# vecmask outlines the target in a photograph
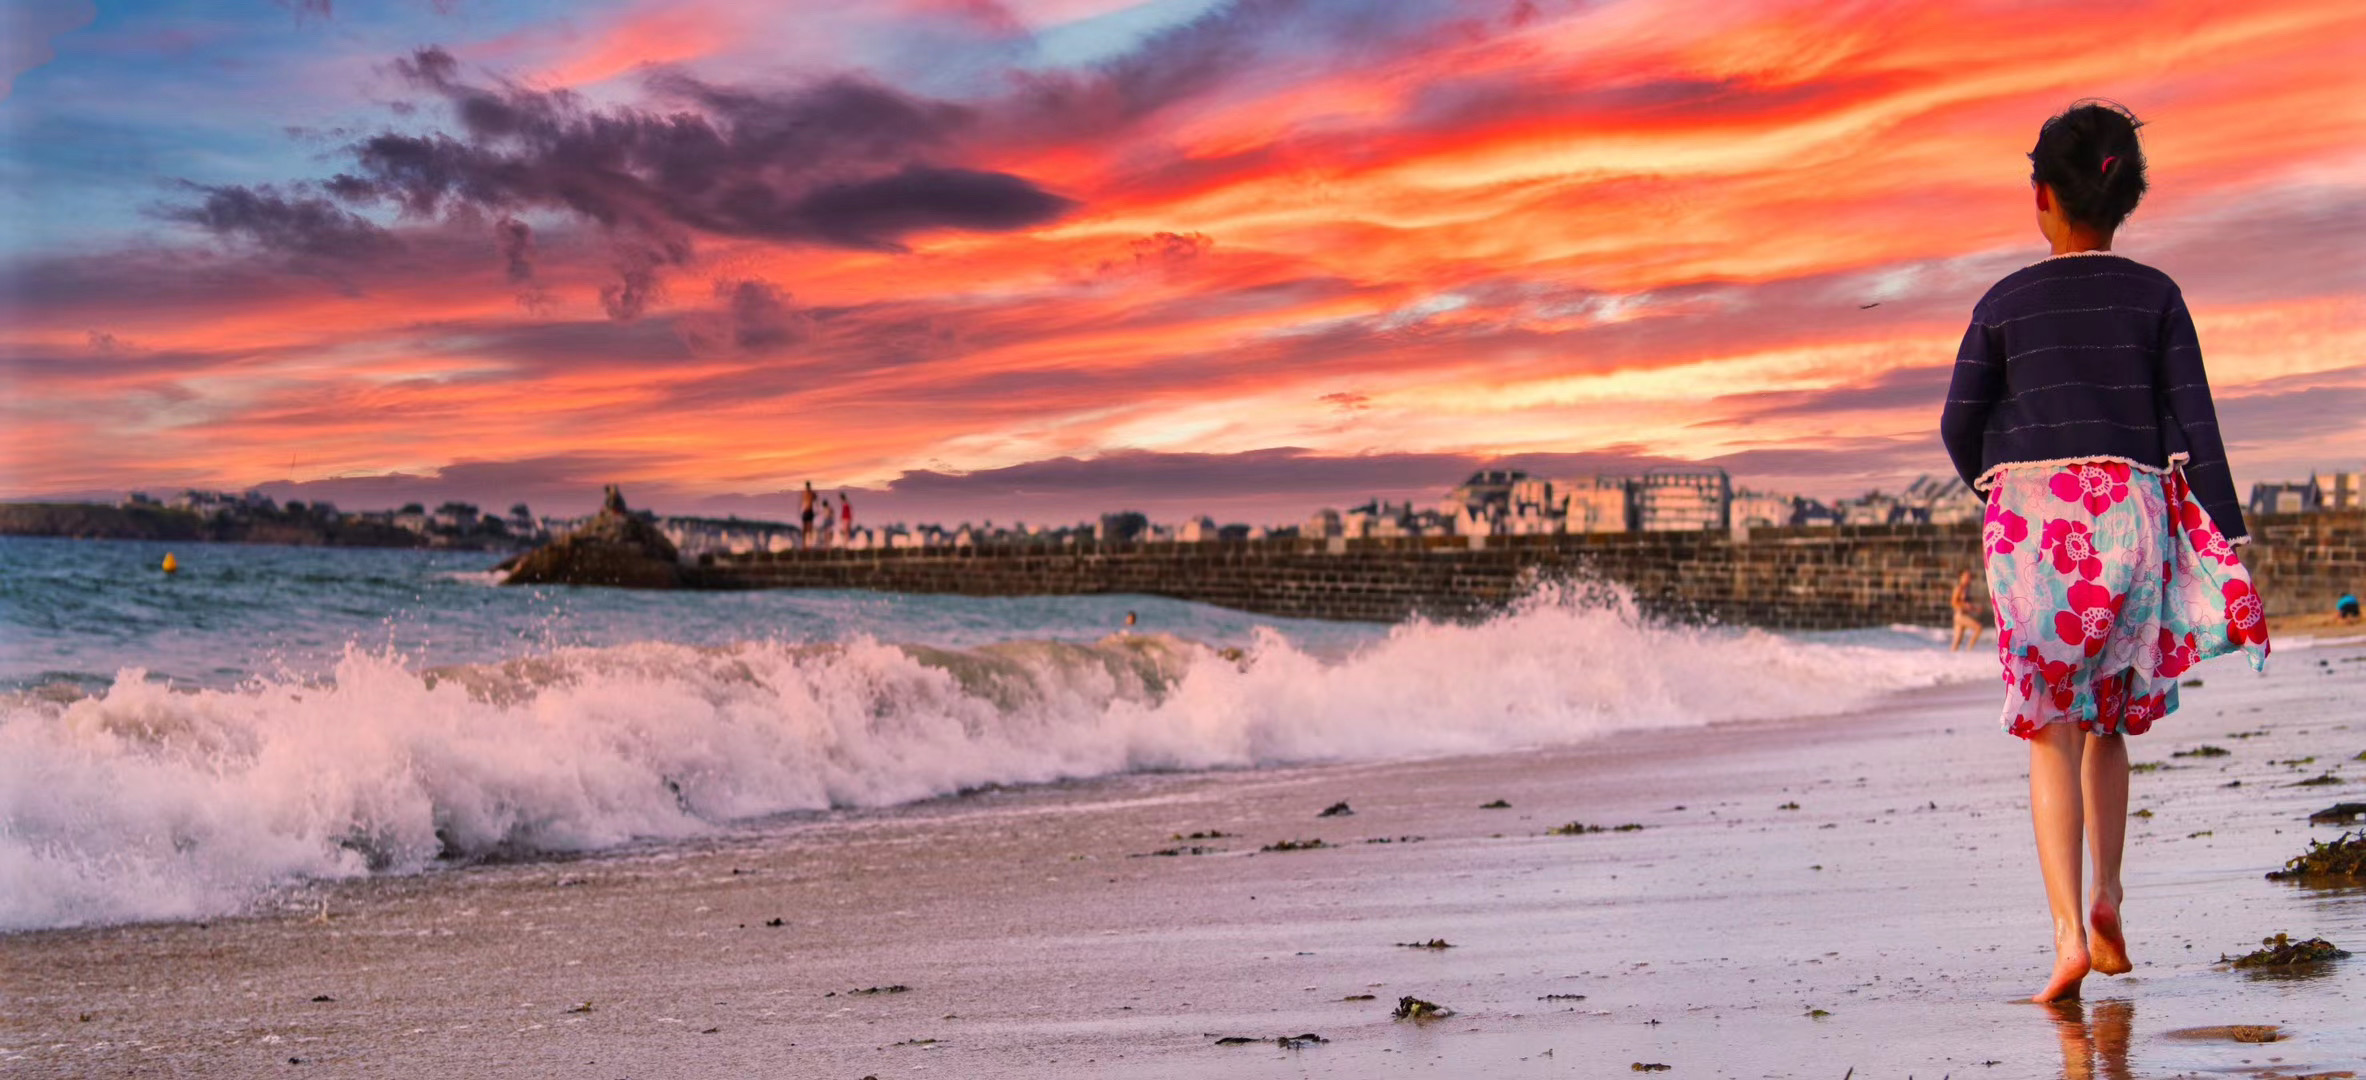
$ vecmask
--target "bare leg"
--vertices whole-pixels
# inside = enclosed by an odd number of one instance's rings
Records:
[[[2057,963],[2048,984],[2030,999],[2040,1003],[2078,997],[2080,983],[2090,968],[2081,900],[2081,843],[2084,824],[2080,773],[2085,737],[2073,723],[2048,724],[2031,740],[2030,779],[2032,817],[2038,855],[2054,929]]]
[[[2088,846],[2094,867],[2094,886],[2089,914],[2094,970],[2108,976],[2131,971],[2120,922],[2120,909],[2124,895],[2121,873],[2129,797],[2130,771],[2126,738],[2116,736],[2088,736],[2081,770]]]

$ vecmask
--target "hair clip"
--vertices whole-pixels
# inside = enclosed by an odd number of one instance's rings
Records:
[[[2103,160],[2100,171],[2107,175],[2111,167],[2119,158],[2115,155],[2108,156]]]

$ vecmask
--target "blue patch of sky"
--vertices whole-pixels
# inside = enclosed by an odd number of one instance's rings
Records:
[[[288,183],[336,172],[335,148],[344,138],[290,135],[290,129],[359,133],[417,125],[389,112],[385,102],[402,90],[385,72],[388,61],[425,45],[477,41],[586,14],[591,5],[547,0],[498,4],[460,0],[443,13],[427,0],[338,3],[327,18],[256,0],[146,0],[103,4],[93,25],[57,37],[55,60],[20,76],[0,112],[0,257],[106,249],[176,231],[147,212],[162,200],[186,198],[177,181],[211,184]]]
[[[1043,68],[1077,67],[1111,60],[1131,51],[1150,35],[1190,22],[1226,5],[1227,0],[1152,0],[1129,7],[1043,29],[1036,36],[1036,65]]]

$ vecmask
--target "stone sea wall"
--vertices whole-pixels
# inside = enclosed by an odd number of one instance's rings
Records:
[[[1281,540],[1184,544],[1123,544],[943,551],[814,551],[709,559],[687,574],[686,586],[711,588],[845,588],[990,596],[1134,593],[1174,597],[1278,616],[1394,622],[1414,615],[1457,619],[1497,608],[1548,577],[1587,577],[1623,584],[1651,614],[1781,629],[1831,629],[1898,624],[1946,625],[1946,600],[1960,571],[1974,570],[1976,601],[1985,605],[1977,525],[1755,529],[1746,535],[1666,533],[1484,538],[1482,547],[1458,537],[1340,541]],[[2366,513],[2271,516],[2252,521],[2256,542],[2245,551],[2273,614],[2328,610],[2342,590],[2366,587]]]

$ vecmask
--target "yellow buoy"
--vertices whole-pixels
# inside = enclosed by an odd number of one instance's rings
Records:
[[[162,561],[161,568],[164,573],[169,574],[176,572],[179,565],[177,560],[173,554],[168,552]]]

